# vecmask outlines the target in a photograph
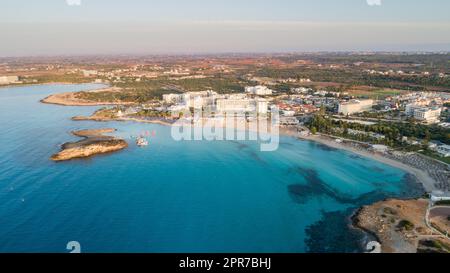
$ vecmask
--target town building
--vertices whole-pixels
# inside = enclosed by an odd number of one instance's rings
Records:
[[[3,85],[6,84],[19,83],[19,77],[17,76],[0,76],[0,85],[3,84]]]
[[[450,157],[450,145],[441,145],[437,147],[436,150],[442,157]]]
[[[442,108],[438,107],[424,107],[420,105],[414,104],[410,104],[406,106],[405,113],[408,116],[412,117],[417,120],[428,123],[437,123],[440,121],[441,111],[442,113]]]
[[[268,104],[267,100],[259,98],[255,99],[237,99],[230,98],[226,99],[218,99],[216,102],[216,111],[224,113],[225,112],[233,112],[238,113],[251,112],[255,112],[259,114],[266,114],[268,111]]]
[[[351,115],[357,113],[365,112],[371,110],[373,105],[374,105],[374,101],[369,99],[367,100],[352,100],[347,102],[343,102],[339,103],[338,112],[340,114],[347,115]]]
[[[183,104],[185,108],[201,108],[214,105],[215,101],[218,97],[218,94],[213,91],[209,90],[207,91],[193,92],[189,92],[181,94],[167,94],[163,95],[163,102],[170,104]]]
[[[96,76],[98,75],[98,71],[94,70],[82,70],[83,76],[86,77]]]
[[[182,102],[189,108],[201,108],[209,106],[213,106],[217,97],[215,97],[219,94],[213,91],[209,90],[207,91],[193,92],[189,92],[182,94]]]
[[[286,126],[295,126],[300,124],[300,122],[297,118],[293,117],[289,117],[283,116],[285,117],[280,117],[279,121],[279,125]]]
[[[265,86],[256,86],[252,87],[247,87],[245,88],[245,92],[250,94],[262,96],[268,95],[272,95],[273,93],[273,91],[267,87]]]
[[[174,103],[178,103],[182,102],[183,97],[182,94],[164,94],[163,97],[163,101],[166,103],[170,104]]]
[[[431,198],[430,198],[433,203],[444,201],[450,201],[450,192],[438,191],[433,191],[431,194]]]

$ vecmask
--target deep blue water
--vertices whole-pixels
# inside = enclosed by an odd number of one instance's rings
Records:
[[[169,127],[147,124],[110,122],[106,123],[70,121],[72,116],[91,114],[97,107],[67,107],[43,104],[38,101],[49,94],[95,88],[95,85],[60,85],[56,86],[31,86],[0,89],[0,252],[64,252],[68,241],[80,241],[83,252],[350,252],[360,251],[359,246],[364,238],[361,233],[348,228],[348,217],[359,206],[393,196],[412,196],[418,193],[417,185],[402,171],[368,159],[313,143],[284,137],[277,152],[260,152],[258,143],[246,142],[176,142],[171,139]],[[48,159],[64,142],[78,140],[69,132],[79,129],[117,127],[118,135],[130,141],[129,149],[117,153],[61,163],[54,163]],[[156,134],[148,148],[137,148],[129,137],[144,130],[155,130]]]

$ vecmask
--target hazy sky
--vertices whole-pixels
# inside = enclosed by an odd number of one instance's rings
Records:
[[[450,1],[445,0],[243,0],[37,0],[0,0],[0,56],[74,54],[122,54],[245,52],[318,51],[365,50],[445,50],[450,51]]]

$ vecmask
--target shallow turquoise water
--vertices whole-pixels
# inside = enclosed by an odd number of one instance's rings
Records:
[[[146,124],[109,122],[105,123],[70,121],[71,116],[92,114],[96,107],[67,107],[42,104],[38,101],[52,93],[91,89],[95,85],[62,85],[57,86],[32,86],[0,89],[0,252],[64,252],[68,241],[80,241],[83,252],[343,252],[360,251],[359,246],[364,240],[362,234],[348,228],[348,217],[357,207],[391,196],[414,196],[420,191],[415,183],[402,171],[368,159],[313,143],[284,137],[277,152],[260,152],[258,142],[176,142],[171,139],[169,127]],[[130,147],[124,151],[108,155],[62,163],[51,162],[49,158],[64,142],[78,140],[69,132],[78,129],[117,127],[117,134],[130,140]],[[143,130],[155,130],[156,134],[148,148],[137,148],[129,137]]]

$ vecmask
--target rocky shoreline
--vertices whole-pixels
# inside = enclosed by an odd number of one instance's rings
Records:
[[[85,139],[77,142],[73,142],[62,144],[62,150],[58,153],[53,155],[50,159],[56,162],[72,160],[72,159],[85,158],[100,154],[110,153],[124,149],[128,147],[128,143],[124,140],[102,134],[114,132],[116,129],[101,129],[97,130],[84,130],[73,132],[74,136],[82,137]]]
[[[450,246],[450,240],[433,232],[427,225],[425,219],[426,212],[428,208],[428,200],[424,199],[398,200],[396,199],[388,199],[359,209],[352,218],[352,225],[373,236],[381,245],[381,251],[384,253],[415,253],[425,251],[429,251],[446,253],[450,250],[446,247]],[[440,246],[432,249],[426,245],[431,243],[431,245]]]

